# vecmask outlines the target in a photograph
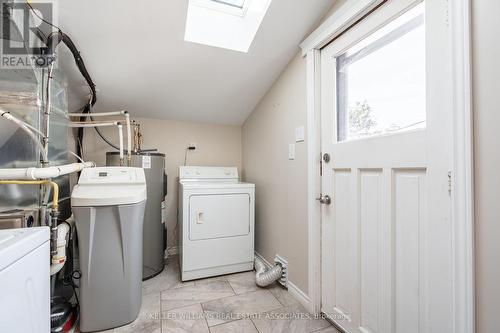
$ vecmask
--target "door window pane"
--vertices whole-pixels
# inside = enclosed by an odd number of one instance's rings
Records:
[[[425,41],[424,4],[422,3],[391,22],[352,47],[336,58],[337,98],[337,119],[338,141],[343,141],[378,135],[388,134],[426,127],[425,63]]]

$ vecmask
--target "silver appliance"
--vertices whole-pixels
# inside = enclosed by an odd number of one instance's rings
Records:
[[[0,212],[0,230],[6,229],[29,228],[39,226],[38,215],[38,209],[28,210],[16,209],[5,211]]]
[[[133,167],[143,168],[145,173],[147,186],[147,199],[145,216],[144,220],[143,241],[143,280],[151,278],[159,274],[164,269],[164,252],[166,248],[166,239],[165,235],[166,231],[162,220],[164,202],[167,191],[167,176],[165,172],[165,155],[160,153],[146,152],[140,152],[138,153],[132,153],[132,159],[128,166]],[[119,166],[119,152],[108,152],[106,155],[106,166]]]
[[[44,92],[47,76],[47,72],[40,69],[0,70],[0,107],[39,130],[43,131],[44,123],[44,111],[40,106],[45,104]],[[68,104],[66,79],[61,71],[54,70],[52,74],[51,95],[51,115],[57,114],[57,121],[50,121],[50,142],[48,154],[51,165],[60,165],[69,163],[68,158],[68,139],[67,116]],[[38,148],[24,131],[12,123],[2,118],[0,122],[0,168],[16,168],[41,167]],[[39,186],[12,185],[0,185],[0,220],[10,219],[12,211],[19,210],[36,210],[40,208],[43,196]],[[53,179],[58,183],[60,192],[59,198],[60,219],[66,219],[71,215],[70,200],[70,190],[69,175]],[[11,225],[19,226],[19,221]],[[7,228],[7,223],[3,223],[3,228]],[[41,221],[41,225],[45,225],[46,221]],[[38,226],[39,213],[36,217]]]

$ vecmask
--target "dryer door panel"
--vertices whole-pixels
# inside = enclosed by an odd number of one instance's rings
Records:
[[[191,195],[189,202],[189,240],[201,240],[248,235],[250,231],[250,196],[246,193],[238,194],[222,194],[200,195]]]

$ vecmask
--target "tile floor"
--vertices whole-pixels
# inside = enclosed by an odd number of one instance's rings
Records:
[[[123,333],[242,333],[340,333],[325,320],[320,318],[314,318],[285,290],[276,284],[264,289],[255,286],[255,272],[247,272],[187,282],[180,282],[179,269],[177,258],[173,257],[167,261],[167,265],[164,271],[154,278],[143,282],[143,295],[142,306],[138,319],[131,324],[104,332]]]

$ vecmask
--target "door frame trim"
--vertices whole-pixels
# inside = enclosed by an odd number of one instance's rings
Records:
[[[309,50],[306,57],[307,75],[307,140],[308,154],[307,160],[308,204],[308,278],[309,311],[313,313],[319,313],[321,310],[321,210],[320,205],[317,199],[320,195],[321,189],[321,178],[319,173],[321,160],[321,142],[320,138],[321,130],[320,93],[321,89],[320,78],[320,50],[318,48]]]
[[[449,22],[453,55],[452,71],[454,76],[453,97],[453,153],[451,186],[452,190],[451,211],[452,227],[454,305],[454,332],[461,333],[475,332],[475,316],[474,221],[473,117],[471,86],[471,5],[470,0],[447,1],[449,8]],[[321,130],[320,121],[320,50],[352,24],[382,2],[365,0],[361,1],[349,1],[329,18],[301,44],[302,54],[306,57],[307,77],[307,125],[308,155],[308,254],[308,277],[309,311],[316,313],[321,312],[321,208],[316,199],[321,191],[321,179],[319,173],[321,156],[320,136]]]

